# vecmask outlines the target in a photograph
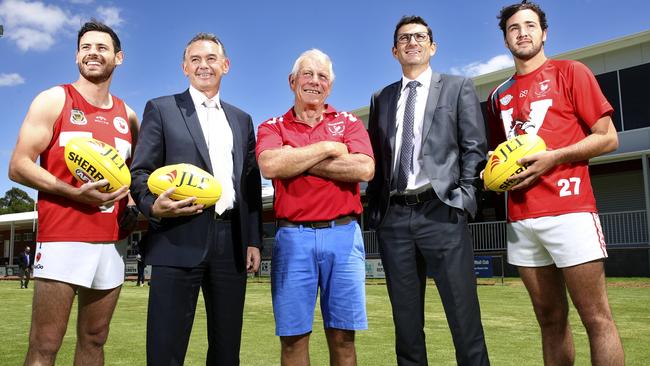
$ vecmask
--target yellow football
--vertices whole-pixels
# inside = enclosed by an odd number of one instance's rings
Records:
[[[102,191],[110,193],[124,186],[130,186],[131,180],[130,172],[124,160],[113,146],[99,140],[89,137],[75,137],[68,141],[64,149],[65,162],[69,170],[74,177],[82,183],[93,182],[103,179],[108,180],[108,184],[99,189]]]
[[[493,191],[502,192],[508,190],[518,182],[508,179],[512,176],[522,172],[526,169],[528,165],[521,165],[516,162],[526,156],[542,151],[546,150],[546,145],[542,138],[536,135],[528,134],[524,134],[513,138],[506,141],[497,146],[493,153],[489,158],[484,173],[484,183],[487,188]]]
[[[149,190],[155,195],[159,195],[163,192],[172,187],[176,187],[176,191],[169,197],[174,200],[182,200],[191,197],[196,197],[195,204],[202,204],[208,207],[214,205],[221,195],[222,188],[219,182],[209,173],[193,165],[184,163],[161,167],[152,172],[147,182]]]

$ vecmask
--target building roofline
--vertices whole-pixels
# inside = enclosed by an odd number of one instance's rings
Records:
[[[629,35],[573,50],[549,57],[555,59],[579,60],[625,48],[641,44],[646,42],[650,42],[650,30],[646,30],[635,34]],[[473,78],[475,85],[483,85],[503,80],[514,74],[515,70],[514,66],[508,68],[477,76]]]

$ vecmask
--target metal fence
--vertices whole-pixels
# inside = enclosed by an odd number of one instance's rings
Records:
[[[650,247],[649,231],[646,211],[628,211],[624,212],[604,213],[599,214],[603,231],[608,247]],[[474,249],[477,252],[506,251],[506,221],[496,221],[495,222],[473,223],[468,225],[472,233]],[[367,257],[374,257],[379,256],[378,242],[375,231],[363,231],[363,238]],[[263,258],[271,258],[274,238],[266,238],[264,242]]]
[[[473,223],[469,224],[470,231],[472,232],[474,251],[502,251],[506,249],[506,221],[495,221],[497,222]]]
[[[379,251],[378,240],[375,231],[362,231],[365,250],[366,256],[379,256]]]
[[[606,242],[609,247],[630,247],[649,246],[650,244],[648,223],[646,211],[633,211],[609,213],[599,214]]]

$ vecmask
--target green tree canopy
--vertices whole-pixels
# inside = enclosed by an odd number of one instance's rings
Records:
[[[18,188],[14,187],[5,193],[4,197],[0,198],[0,214],[4,214],[26,212],[33,211],[35,207],[34,204],[34,200],[24,191]]]

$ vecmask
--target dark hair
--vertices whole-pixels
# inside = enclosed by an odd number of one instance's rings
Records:
[[[426,26],[430,42],[433,42],[432,33],[431,29],[423,18],[418,16],[413,15],[411,16],[403,16],[397,24],[394,31],[394,35],[393,40],[394,40],[393,45],[396,46],[397,42],[398,32],[401,27],[408,24],[418,24]]]
[[[101,32],[109,34],[113,42],[114,52],[117,53],[121,51],[121,43],[116,33],[110,27],[105,24],[100,22],[93,18],[82,26],[78,33],[77,46],[77,50],[79,50],[80,42],[83,35],[88,32],[93,31]]]
[[[187,44],[183,52],[183,60],[185,60],[186,53],[189,46],[195,42],[202,41],[209,41],[213,42],[218,45],[221,51],[223,57],[227,57],[226,51],[224,46],[222,42],[214,34],[210,33],[200,32],[195,35]]]
[[[497,17],[499,20],[499,26],[503,33],[504,37],[506,36],[506,26],[507,20],[519,11],[528,9],[534,12],[538,15],[540,23],[542,30],[546,30],[548,26],[546,15],[542,9],[536,3],[528,2],[525,0],[520,3],[507,6],[502,8],[499,15]]]

